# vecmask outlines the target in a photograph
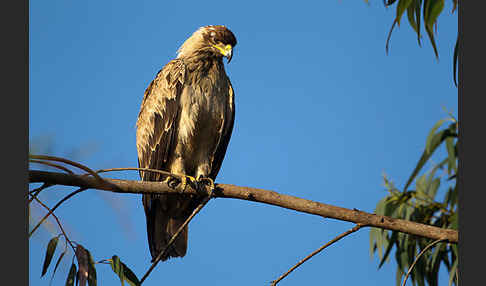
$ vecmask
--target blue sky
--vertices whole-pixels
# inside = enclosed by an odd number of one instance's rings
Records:
[[[32,143],[50,139],[53,148],[44,151],[51,155],[66,156],[94,169],[118,167],[136,167],[135,124],[144,90],[160,69],[175,56],[178,48],[198,27],[211,24],[224,24],[232,30],[238,39],[232,62],[225,67],[235,89],[236,113],[235,127],[222,168],[216,182],[263,188],[339,206],[373,212],[376,203],[385,195],[381,174],[386,173],[399,187],[403,186],[423,150],[426,136],[435,122],[447,116],[443,107],[457,115],[457,91],[452,82],[452,53],[457,33],[457,14],[451,15],[452,1],[448,1],[439,21],[437,40],[440,58],[437,62],[427,38],[423,38],[422,48],[418,47],[415,35],[404,19],[402,25],[393,32],[389,56],[385,52],[385,42],[396,8],[384,9],[382,1],[313,1],[286,2],[254,1],[88,1],[30,1],[30,59],[29,136]],[[188,253],[186,257],[159,264],[144,284],[266,285],[306,255],[340,233],[351,228],[351,224],[251,202],[216,198],[190,224]],[[143,209],[140,196],[87,191],[69,201],[57,211],[73,240],[82,244],[92,252],[95,260],[107,259],[116,253],[140,278],[150,265]],[[280,285],[302,285],[320,283],[335,285],[389,285],[395,282],[395,264],[393,260],[377,271],[378,259],[369,255],[369,229],[364,229],[332,246],[287,277]],[[31,285],[48,285],[49,277],[40,279],[42,258],[52,231],[50,227],[38,230],[30,241],[29,279]],[[97,265],[99,285],[120,285],[108,265]],[[71,251],[58,270],[53,283],[63,285],[72,255]],[[52,205],[71,189],[59,188],[40,197]],[[137,172],[109,174],[116,178],[138,180]],[[31,211],[36,219],[43,213],[37,207]],[[442,272],[441,281],[447,283],[447,274]]]

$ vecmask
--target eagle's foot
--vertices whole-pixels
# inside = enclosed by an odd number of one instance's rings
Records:
[[[201,187],[200,184],[203,184],[210,187],[210,191],[209,196],[212,197],[213,197],[213,193],[215,189],[215,184],[213,180],[214,179],[208,178],[210,177],[205,177],[201,175],[200,174],[197,178],[198,187]]]
[[[184,192],[186,189],[189,180],[192,184],[197,186],[197,181],[194,177],[190,176],[182,175],[184,176],[177,177],[173,177],[169,176],[166,180],[167,184],[172,188],[180,192]]]

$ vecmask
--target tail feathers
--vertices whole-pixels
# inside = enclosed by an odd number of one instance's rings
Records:
[[[143,202],[145,210],[147,227],[148,243],[152,258],[152,262],[154,262],[159,253],[164,250],[169,241],[186,220],[185,216],[179,216],[175,218],[170,214],[173,213],[167,205],[167,198],[163,195],[156,197],[149,195],[143,195]],[[171,246],[161,260],[164,261],[172,257],[183,257],[186,253],[187,249],[188,231],[188,226],[186,226],[179,235],[176,240]]]

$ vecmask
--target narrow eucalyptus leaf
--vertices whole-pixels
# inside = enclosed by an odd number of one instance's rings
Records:
[[[457,172],[456,157],[454,143],[454,139],[453,137],[449,137],[445,139],[446,147],[448,155],[448,174],[451,174],[451,171]]]
[[[437,46],[435,40],[435,38],[433,32],[433,26],[425,25],[425,29],[426,31],[434,51],[434,53],[437,59],[439,58]]]
[[[58,259],[55,265],[55,267],[52,274],[51,279],[51,284],[52,282],[52,281],[56,272],[57,269],[62,259],[66,253],[66,251],[62,253],[61,254]]]
[[[97,286],[97,275],[94,261],[90,252],[86,249],[84,250],[86,251],[88,258],[88,285],[91,286]]]
[[[394,231],[393,231],[388,245],[385,251],[385,253],[382,259],[381,260],[378,268],[381,268],[384,263],[387,259],[391,251],[391,250],[397,241],[398,236],[398,232]]]
[[[88,278],[89,272],[88,268],[89,260],[87,252],[81,244],[77,244],[76,246],[76,250],[75,254],[78,262],[78,266],[79,268],[76,277],[77,281],[76,285],[85,286]]]
[[[397,23],[397,21],[395,20],[392,25],[388,34],[386,42],[386,52],[388,55],[389,48],[389,44],[393,30],[395,26]]]
[[[456,274],[456,270],[458,262],[458,259],[456,259],[452,265],[452,266],[449,272],[449,284],[447,285],[451,286],[454,280],[454,278]]]
[[[400,0],[398,4],[397,3],[396,20],[398,24],[399,25],[400,25],[400,21],[403,14],[408,7],[412,4],[413,0]]]
[[[441,126],[447,121],[451,119],[445,118],[444,118],[435,123],[432,129],[430,130],[426,140],[426,151],[430,153],[431,153],[432,147],[432,143],[433,139],[437,134],[436,132],[440,126]]]
[[[110,263],[112,269],[119,278],[122,285],[124,285],[124,280],[123,267],[118,256],[114,255],[111,260]]]
[[[67,279],[65,285],[68,286],[74,286],[75,278],[77,272],[76,267],[77,266],[73,263],[69,271]]]
[[[419,46],[421,46],[421,17],[420,13],[422,2],[422,0],[417,0],[415,3],[415,10],[416,16],[415,16],[417,23],[417,38]]]
[[[123,267],[124,275],[124,277],[125,279],[130,286],[137,286],[141,285],[140,281],[139,280],[132,270],[122,262],[121,263]]]
[[[429,0],[426,15],[427,13],[426,24],[426,25],[431,27],[435,24],[438,17],[442,11],[444,7],[444,1],[446,0]]]
[[[400,266],[397,266],[396,277],[396,286],[401,286],[402,277],[404,274],[404,273],[400,268]]]
[[[44,259],[41,277],[44,276],[49,266],[55,251],[58,243],[59,237],[57,236],[53,238],[49,241],[46,251],[46,254]]]
[[[369,237],[369,241],[370,257],[373,257],[373,255],[376,249],[375,240],[376,242],[376,228],[372,227],[370,227]]]
[[[410,5],[407,9],[407,17],[410,25],[414,30],[418,35],[418,28],[417,23],[415,19],[415,7],[414,5]]]
[[[435,198],[435,196],[440,185],[440,178],[435,178],[428,187],[427,192],[427,193],[431,198]]]
[[[459,43],[459,35],[458,35],[455,46],[453,56],[453,75],[454,83],[456,87],[458,86],[457,81],[457,65],[458,61]]]

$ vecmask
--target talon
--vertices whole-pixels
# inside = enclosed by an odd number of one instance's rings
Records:
[[[169,176],[165,181],[168,185],[170,187],[180,192],[184,192],[186,188],[188,183],[188,178],[190,182],[195,183],[196,181],[197,180],[193,177],[189,176],[182,175],[184,176],[176,177]]]
[[[184,192],[186,188],[187,184],[187,177],[183,176],[182,175],[179,187],[182,192]]]
[[[178,178],[170,176],[166,177],[165,180],[162,182],[164,182],[171,188],[176,189],[179,184],[180,186],[180,180]]]
[[[210,188],[209,196],[212,197],[215,189],[215,184],[213,180],[214,179],[208,178],[210,177],[205,177],[201,175],[197,178],[198,183],[202,183],[208,185]]]
[[[180,186],[183,192],[184,192],[187,186],[189,180],[189,183],[193,183],[192,184],[197,186],[197,182],[196,178],[187,175],[183,175],[181,178],[181,186]]]

